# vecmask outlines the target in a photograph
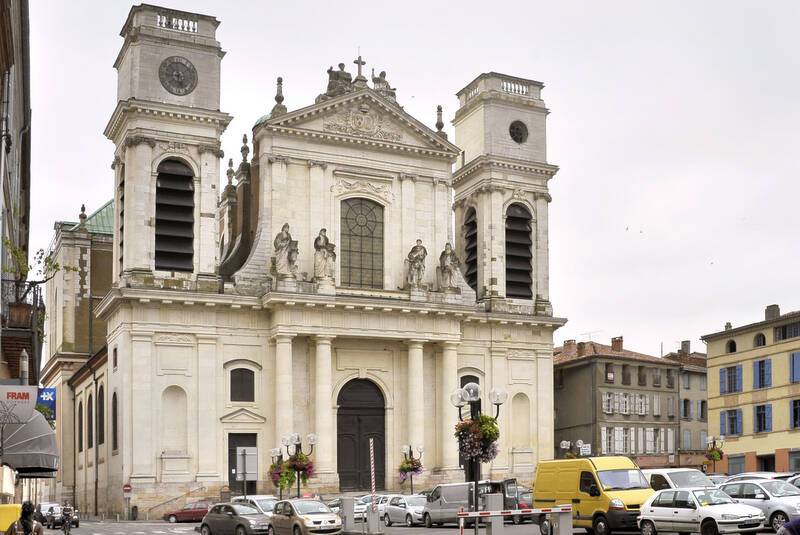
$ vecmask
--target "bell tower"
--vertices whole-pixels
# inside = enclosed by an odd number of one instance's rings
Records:
[[[118,102],[104,133],[116,146],[113,164],[115,187],[114,281],[121,286],[166,286],[178,289],[217,289],[218,250],[215,217],[219,177],[220,137],[231,120],[230,116],[219,111],[220,89],[220,63],[224,54],[215,36],[219,23],[214,17],[143,4],[132,7],[120,33],[124,41],[114,65],[118,72]]]
[[[494,310],[509,310],[512,305],[528,306],[537,315],[553,315],[549,300],[548,247],[548,183],[557,171],[557,167],[547,163],[545,122],[549,112],[541,98],[542,82],[491,72],[482,74],[457,93],[460,106],[454,118],[456,143],[463,151],[457,170],[454,174],[456,245],[465,265],[465,278],[481,298]]]

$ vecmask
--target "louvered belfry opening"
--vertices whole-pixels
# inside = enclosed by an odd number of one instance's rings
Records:
[[[193,233],[194,219],[194,208],[193,171],[185,164],[175,160],[166,160],[159,165],[156,190],[155,262],[155,270],[178,271],[193,271],[194,237]]]
[[[465,267],[466,271],[465,276],[466,281],[471,288],[477,292],[478,280],[478,229],[476,211],[474,208],[469,208],[466,214],[464,222],[465,250]]]
[[[531,215],[527,208],[519,204],[513,204],[507,209],[505,234],[506,250],[506,297],[525,299],[532,299],[532,244],[531,233],[532,229],[531,220]]]

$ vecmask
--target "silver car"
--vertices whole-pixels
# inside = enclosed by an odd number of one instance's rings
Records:
[[[725,484],[719,488],[740,502],[763,510],[765,517],[765,526],[770,527],[776,531],[788,521],[800,518],[800,489],[782,480],[768,479],[758,479]]]
[[[387,527],[395,523],[403,523],[408,527],[413,527],[423,521],[423,513],[424,507],[427,502],[427,497],[420,495],[410,495],[408,496],[395,496],[390,499],[385,509],[384,518],[384,522]]]
[[[773,479],[786,480],[797,474],[794,472],[744,472],[728,477],[725,481],[725,483],[730,483],[738,481],[761,479]]]

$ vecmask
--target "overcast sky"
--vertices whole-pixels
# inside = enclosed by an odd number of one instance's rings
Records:
[[[166,6],[214,15],[221,21],[217,35],[226,53],[222,66],[222,110],[235,116],[222,141],[226,154],[237,156],[241,138],[274,103],[274,78],[283,75],[287,108],[306,107],[326,87],[328,66],[344,61],[350,71],[359,46],[369,69],[385,70],[405,110],[432,127],[437,104],[443,104],[448,124],[458,104],[454,94],[481,72],[497,71],[545,82],[543,97],[551,111],[548,121],[548,160],[561,168],[550,184],[551,299],[556,314],[570,319],[555,338],[603,341],[624,334],[626,347],[656,355],[674,349],[682,339],[692,339],[694,349],[705,350],[698,337],[721,329],[727,320],[736,325],[761,320],[765,304],[779,303],[784,311],[800,308],[799,173],[800,2],[711,2],[573,1],[469,2],[405,1],[268,2],[171,0]],[[31,71],[33,127],[31,247],[46,247],[52,238],[54,220],[76,220],[82,202],[90,212],[112,197],[112,144],[102,133],[116,103],[116,73],[112,65],[122,43],[119,33],[131,4],[123,1],[31,1]]]

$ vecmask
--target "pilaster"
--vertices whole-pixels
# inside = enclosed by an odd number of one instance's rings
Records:
[[[198,347],[197,384],[198,399],[197,412],[199,416],[197,428],[197,481],[218,481],[221,476],[217,460],[217,451],[222,443],[221,431],[217,411],[217,336],[196,335]]]
[[[416,449],[420,445],[424,446],[424,432],[425,428],[424,407],[424,396],[423,383],[425,379],[423,367],[423,352],[424,340],[408,340],[408,351],[407,390],[407,434],[408,444]]]
[[[458,342],[445,342],[440,363],[441,373],[440,372],[441,381],[438,391],[438,404],[439,432],[440,436],[439,443],[439,469],[458,469],[458,442],[454,435],[454,418],[455,410],[450,402],[450,396],[458,387],[458,357],[457,352]]]
[[[293,432],[293,375],[292,371],[293,361],[293,342],[294,334],[277,334],[275,338],[275,395],[276,399],[275,406],[275,437],[278,442],[285,436]]]
[[[145,482],[155,482],[155,468],[154,463],[155,455],[152,437],[159,436],[158,429],[154,428],[153,423],[158,421],[157,417],[158,404],[152,388],[152,377],[154,366],[152,355],[152,332],[146,332],[133,332],[131,336],[131,352],[129,356],[131,363],[131,402],[129,408],[122,410],[129,410],[131,415],[131,433],[129,439],[129,445],[132,456],[132,464],[131,481],[138,480]]]
[[[315,337],[316,346],[315,365],[316,384],[315,399],[315,432],[318,437],[318,441],[315,458],[317,471],[321,473],[335,472],[333,457],[335,434],[332,414],[330,408],[335,404],[332,398],[332,341],[335,337],[320,335]]]

